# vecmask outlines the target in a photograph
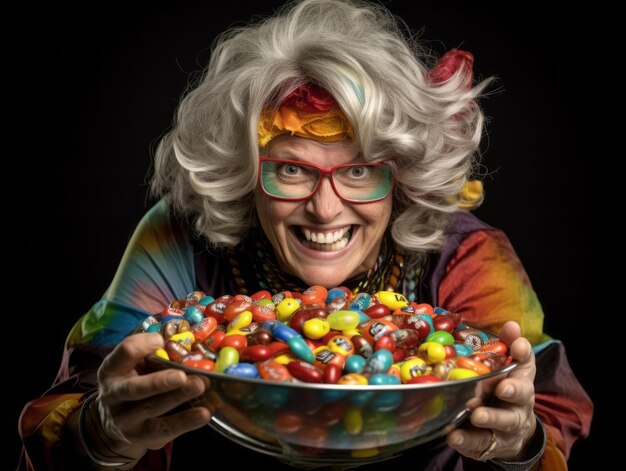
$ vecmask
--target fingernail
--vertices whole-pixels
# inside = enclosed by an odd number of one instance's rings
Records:
[[[508,385],[502,390],[502,391],[500,395],[501,397],[506,398],[512,397],[514,393],[514,390],[512,386]]]
[[[474,421],[478,424],[485,424],[488,420],[488,414],[484,412],[480,413],[477,413],[476,418],[475,416]]]

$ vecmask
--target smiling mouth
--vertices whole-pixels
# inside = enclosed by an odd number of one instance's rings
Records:
[[[353,226],[347,226],[331,231],[325,231],[321,232],[308,228],[299,226],[294,228],[297,236],[302,245],[313,250],[329,252],[341,250],[347,245],[351,238],[353,230]]]

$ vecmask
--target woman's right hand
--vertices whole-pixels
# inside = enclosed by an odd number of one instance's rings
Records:
[[[137,369],[145,357],[164,345],[163,336],[155,333],[141,333],[128,336],[105,358],[98,371],[98,397],[91,403],[86,426],[93,454],[106,461],[120,461],[121,457],[137,461],[149,450],[159,449],[180,435],[198,428],[208,423],[211,417],[210,411],[204,407],[193,407],[167,415],[170,411],[203,393],[207,385],[202,378],[176,369],[168,369],[141,375]]]

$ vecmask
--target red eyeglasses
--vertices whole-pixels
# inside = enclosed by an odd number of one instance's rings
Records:
[[[391,192],[395,184],[396,178],[394,169],[386,162],[358,163],[338,165],[330,169],[326,169],[312,164],[299,161],[261,157],[259,165],[259,181],[262,191],[268,196],[275,199],[287,201],[300,201],[308,199],[316,193],[321,185],[322,177],[328,175],[332,187],[337,196],[346,202],[359,204],[379,201],[387,197]]]

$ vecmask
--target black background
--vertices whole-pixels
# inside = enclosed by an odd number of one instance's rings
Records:
[[[20,447],[16,430],[17,418],[25,402],[43,392],[53,379],[61,356],[63,341],[72,324],[101,296],[111,279],[131,231],[148,206],[147,179],[153,147],[168,127],[190,75],[200,70],[209,59],[209,47],[215,35],[230,26],[243,24],[252,15],[269,15],[281,2],[257,1],[224,2],[219,13],[214,2],[96,2],[76,4],[50,2],[44,7],[20,3],[16,17],[19,33],[8,41],[18,58],[10,58],[4,74],[16,82],[3,95],[16,101],[17,130],[6,135],[8,174],[3,178],[6,252],[5,271],[11,280],[4,295],[6,331],[12,338],[8,345],[10,416],[4,423],[10,435],[11,459],[17,459]],[[601,456],[604,463],[616,450],[607,429],[618,403],[612,380],[599,365],[616,363],[612,353],[622,321],[617,302],[619,277],[608,275],[609,268],[624,254],[613,224],[622,214],[610,205],[615,200],[620,156],[610,143],[622,125],[610,118],[624,94],[613,64],[624,61],[618,47],[624,18],[604,3],[533,2],[395,1],[384,2],[440,54],[455,46],[474,52],[476,77],[497,76],[492,95],[482,102],[488,118],[483,162],[490,174],[485,181],[486,201],[476,214],[507,232],[518,252],[545,307],[545,331],[565,342],[571,365],[595,403],[596,411],[590,438],[575,444],[569,464],[573,470],[587,469]]]

